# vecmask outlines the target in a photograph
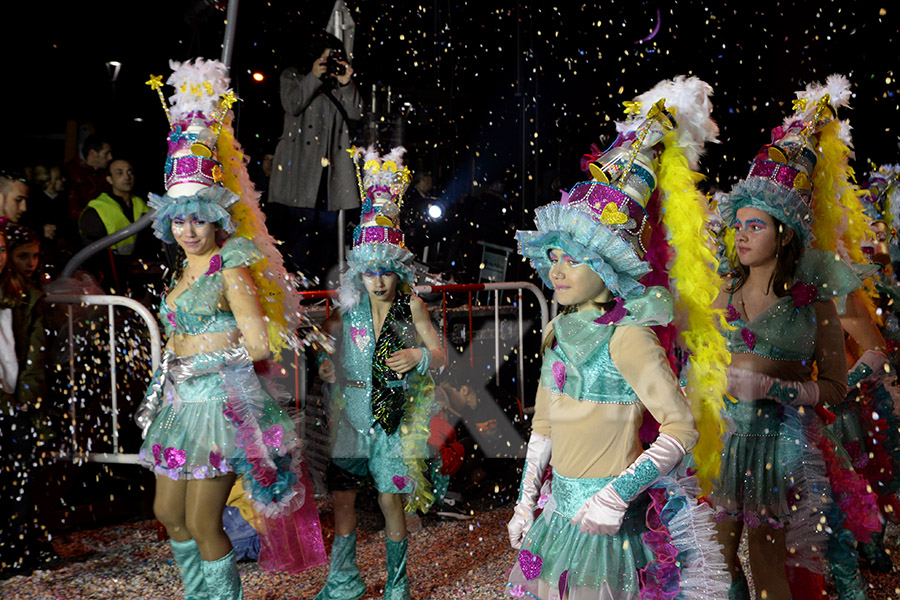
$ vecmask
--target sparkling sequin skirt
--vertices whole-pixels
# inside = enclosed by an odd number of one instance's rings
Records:
[[[223,414],[227,404],[226,380],[236,377],[244,377],[248,369],[252,374],[252,365],[231,364],[219,372],[202,368],[201,361],[209,356],[204,354],[174,360],[170,367],[163,388],[163,406],[151,425],[139,453],[140,462],[158,474],[175,479],[202,479],[220,476],[234,471],[228,460],[235,455],[235,429],[230,419]]]
[[[582,533],[570,520],[585,501],[615,478],[579,479],[565,478],[554,471],[551,498],[527,534],[507,583],[507,591],[512,597],[551,600],[567,594],[568,600],[629,600],[638,598],[643,591],[649,597],[671,597],[652,594],[685,592],[689,598],[693,590],[701,590],[704,598],[727,598],[728,579],[720,548],[715,541],[711,509],[691,498],[673,478],[665,477],[630,503],[619,532],[614,535],[595,535]]]
[[[726,399],[725,414],[730,426],[725,438],[721,461],[721,474],[712,495],[714,503],[732,516],[745,519],[751,526],[767,523],[777,526],[792,514],[793,508],[799,500],[799,490],[793,478],[801,463],[803,440],[797,435],[800,431],[796,424],[792,427],[785,412],[786,407],[774,401],[766,400],[733,402]]]
[[[821,436],[821,424],[813,409],[784,405],[768,399],[736,402],[726,399],[726,418],[729,423],[721,459],[721,474],[710,497],[717,509],[716,520],[731,518],[742,520],[752,527],[764,525],[787,529],[786,542],[795,565],[823,572],[822,551],[827,546],[827,535],[821,525],[825,510],[832,500],[831,487],[826,477],[825,462],[818,446]]]

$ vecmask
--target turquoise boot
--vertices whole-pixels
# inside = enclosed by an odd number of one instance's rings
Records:
[[[209,595],[209,600],[243,600],[240,576],[237,568],[235,555],[233,550],[225,556],[215,561],[202,561],[202,569]]]
[[[195,541],[191,539],[184,542],[169,541],[174,559],[180,571],[184,588],[184,600],[208,600],[209,596],[201,566],[201,557]]]
[[[336,535],[333,543],[328,577],[325,585],[314,600],[358,600],[364,596],[366,591],[366,586],[361,577],[356,561],[356,532],[342,536]]]
[[[748,583],[746,578],[742,573],[739,578],[733,581],[729,589],[728,600],[751,600]]]
[[[386,537],[386,546],[387,578],[384,595],[384,600],[411,600],[409,581],[407,577],[408,536],[401,541],[395,542]]]

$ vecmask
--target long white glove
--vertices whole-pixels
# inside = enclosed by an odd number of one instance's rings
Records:
[[[660,476],[668,473],[679,464],[686,454],[685,450],[679,442],[666,434],[660,434],[655,442],[634,461],[624,472],[585,502],[571,520],[571,524],[579,526],[580,532],[599,535],[612,535],[618,532],[629,504],[632,500],[656,481]]]
[[[518,550],[534,521],[534,512],[541,493],[541,478],[550,460],[551,454],[551,439],[532,432],[528,445],[518,500],[515,507],[513,516],[508,523],[508,530],[511,546]]]
[[[812,381],[799,382],[783,380],[745,369],[729,367],[727,375],[728,381],[728,393],[740,400],[750,401],[762,399],[770,399],[786,405],[795,406],[815,406],[819,400],[819,388],[816,382]]]

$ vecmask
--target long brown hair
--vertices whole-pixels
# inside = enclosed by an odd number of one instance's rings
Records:
[[[12,308],[17,304],[25,288],[26,284],[23,277],[18,273],[10,263],[12,259],[8,245],[8,241],[4,231],[0,228],[0,244],[6,246],[7,261],[2,271],[0,269],[0,308]]]
[[[798,234],[772,216],[776,229],[775,243],[776,247],[776,265],[768,284],[778,298],[789,294],[796,267],[803,250]],[[750,269],[739,262],[729,275],[732,282],[728,290],[732,294],[741,289],[749,277]]]

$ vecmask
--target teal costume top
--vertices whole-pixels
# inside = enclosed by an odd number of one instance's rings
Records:
[[[263,259],[264,255],[254,245],[250,240],[242,237],[232,237],[221,248],[218,256],[214,256],[206,273],[194,282],[180,295],[174,300],[174,306],[170,306],[165,293],[160,304],[159,315],[167,338],[174,333],[197,335],[206,333],[227,332],[238,328],[233,313],[219,308],[219,302],[223,292],[223,269],[249,266]]]
[[[751,353],[775,360],[808,360],[814,356],[817,330],[814,302],[824,302],[841,298],[861,286],[862,282],[853,268],[834,253],[811,249],[806,249],[799,260],[794,277],[795,282],[789,295],[781,297],[760,314],[748,323],[744,321],[729,299],[726,318],[736,329],[727,332],[728,348],[731,353]]]

